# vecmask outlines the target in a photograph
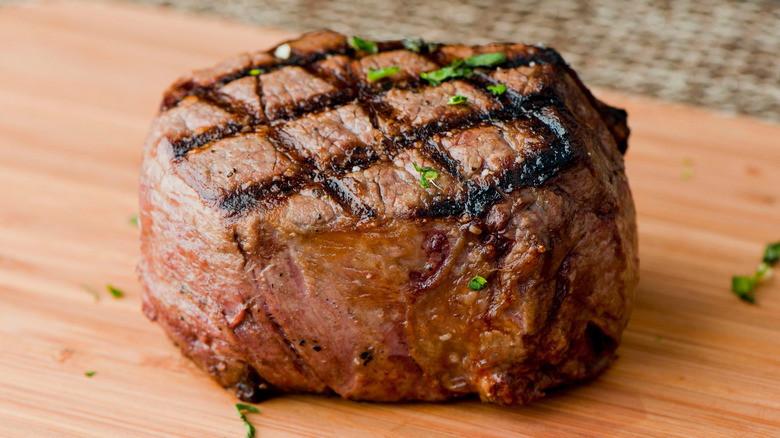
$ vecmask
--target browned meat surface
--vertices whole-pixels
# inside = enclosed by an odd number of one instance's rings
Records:
[[[596,100],[554,50],[518,44],[496,44],[478,47],[422,45],[419,51],[406,50],[401,42],[378,43],[378,54],[353,50],[343,35],[325,31],[306,35],[278,50],[243,55],[181,79],[167,91],[144,150],[140,197],[142,255],[138,270],[144,291],[143,308],[148,317],[160,323],[185,354],[241,399],[255,400],[276,392],[335,393],[345,398],[376,401],[441,400],[477,393],[483,401],[511,405],[540,398],[546,389],[596,376],[611,363],[628,319],[637,278],[637,242],[633,204],[622,164],[628,133],[625,114]],[[504,52],[506,61],[433,86],[419,76],[476,54]],[[394,66],[399,71],[370,82],[368,72]],[[468,287],[477,275],[487,280],[482,290]],[[504,84],[507,92],[496,96],[486,87]],[[448,103],[455,94],[468,98],[463,104]],[[421,181],[421,167],[436,170]]]

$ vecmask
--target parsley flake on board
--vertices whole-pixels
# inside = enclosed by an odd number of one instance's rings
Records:
[[[467,103],[467,97],[460,95],[454,95],[456,96],[451,96],[448,101],[449,106],[450,105],[454,105],[463,104]]]
[[[349,45],[353,47],[353,48],[357,50],[364,51],[374,54],[378,52],[378,48],[376,42],[364,40],[354,35],[349,41]]]
[[[689,157],[684,157],[682,161],[683,168],[681,174],[683,180],[690,180],[694,178],[693,160]]]
[[[497,84],[499,85],[493,85],[487,86],[488,90],[494,95],[502,95],[507,90],[506,86],[502,84]]]
[[[744,276],[732,276],[732,286],[731,290],[741,299],[749,303],[755,303],[755,289],[760,282],[771,274],[771,267],[780,260],[780,242],[776,242],[767,245],[764,252],[763,258],[756,271],[752,277]]]
[[[399,72],[400,68],[401,67],[395,66],[391,67],[378,69],[369,68],[369,71],[367,75],[367,79],[371,82],[378,80],[391,75]]]
[[[137,227],[139,224],[139,220],[138,215],[133,215],[129,220],[129,222]]]
[[[772,265],[776,263],[780,260],[780,242],[777,242],[770,244],[766,247],[763,259],[764,263],[768,263],[768,264]]]
[[[93,296],[95,302],[99,302],[99,295],[97,291],[89,285],[85,283],[81,285],[83,289],[84,289]]]
[[[420,168],[415,161],[413,165],[416,171],[420,173],[420,183],[422,187],[427,188],[429,187],[429,180],[432,180],[438,178],[439,174],[436,170],[429,167]]]
[[[235,406],[237,413],[238,411],[239,416],[243,423],[247,433],[246,438],[254,438],[255,434],[255,428],[247,419],[243,411],[254,413],[261,413],[256,407],[247,404],[237,403]]]
[[[106,285],[107,290],[111,293],[114,298],[120,298],[124,295],[122,291],[115,287],[110,284]]]
[[[471,290],[475,290],[474,291],[483,289],[486,285],[487,281],[484,277],[479,276],[475,276],[469,283],[468,286]]]
[[[738,276],[732,276],[732,291],[741,299],[749,303],[755,303],[754,292],[754,285],[755,283],[752,277]]]
[[[94,376],[96,373],[96,371],[86,371],[85,374],[85,376],[90,377]]]

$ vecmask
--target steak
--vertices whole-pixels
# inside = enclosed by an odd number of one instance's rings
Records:
[[[547,389],[593,377],[611,364],[629,316],[638,270],[635,212],[622,161],[628,138],[626,113],[596,100],[554,49],[521,44],[441,45],[409,40],[352,46],[344,35],[320,30],[266,52],[245,54],[182,78],[167,91],[144,148],[140,185],[141,259],[138,267],[145,315],[161,325],[183,353],[241,399],[255,401],[279,392],[335,394],[348,399],[379,401],[439,401],[476,393],[484,401],[508,405],[525,403],[541,397]]]

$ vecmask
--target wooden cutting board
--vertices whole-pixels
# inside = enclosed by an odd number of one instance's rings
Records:
[[[138,256],[137,229],[129,220],[137,211],[136,194],[141,145],[164,88],[185,70],[206,66],[242,51],[268,47],[291,34],[149,8],[71,2],[0,8],[0,363],[0,437],[239,437],[245,434],[233,406],[236,400],[183,358],[158,327],[142,316],[134,266]],[[639,217],[641,276],[634,312],[615,365],[597,380],[560,390],[527,407],[503,408],[469,400],[445,404],[371,404],[314,396],[284,396],[258,404],[262,413],[249,415],[260,437],[298,436],[319,437],[682,436],[780,436],[780,278],[760,289],[756,306],[742,303],[729,291],[731,275],[752,273],[767,242],[780,240],[780,127],[749,119],[724,117],[702,110],[604,91],[595,93],[611,103],[628,109],[633,132],[626,160]],[[113,299],[104,286],[109,283],[124,291],[124,298]],[[81,286],[89,285],[100,293],[98,302]]]

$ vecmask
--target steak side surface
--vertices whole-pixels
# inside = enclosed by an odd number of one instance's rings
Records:
[[[145,315],[161,324],[183,353],[241,399],[256,400],[277,392],[334,393],[349,399],[381,401],[437,401],[476,393],[484,401],[508,405],[528,402],[544,395],[546,389],[596,376],[611,363],[628,319],[638,275],[637,240],[634,209],[622,162],[628,134],[626,113],[597,101],[554,50],[521,44],[496,44],[474,47],[393,41],[377,43],[377,50],[354,50],[342,34],[321,30],[269,51],[243,55],[180,79],[167,91],[144,148],[140,187],[141,260],[138,267]],[[506,60],[432,85],[421,76],[477,55],[500,52]],[[396,67],[397,72],[369,81],[369,72]],[[482,289],[468,286],[477,275],[487,280]],[[466,97],[465,103],[451,104],[453,95]]]

